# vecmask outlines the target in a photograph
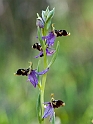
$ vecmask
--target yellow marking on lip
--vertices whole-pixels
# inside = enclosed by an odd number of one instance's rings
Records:
[[[70,33],[68,33],[68,36],[70,36]]]

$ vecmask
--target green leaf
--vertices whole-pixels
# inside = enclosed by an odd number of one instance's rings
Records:
[[[49,12],[49,5],[46,9],[46,11],[42,11],[42,18],[44,21],[45,22],[46,22],[47,16]]]
[[[46,19],[45,15],[45,11],[42,10],[42,18],[44,21],[44,23]]]
[[[47,11],[42,11],[42,19],[44,20],[45,24],[47,23],[48,24],[48,21],[50,23],[52,19],[53,15],[54,17],[55,8],[53,8],[50,12],[49,9],[49,5],[46,10]],[[48,26],[48,27],[49,27],[50,26]],[[47,29],[48,29],[48,28],[47,27]]]
[[[52,8],[54,9],[50,11],[47,16],[47,20],[45,21],[47,21],[53,17],[54,16],[55,8]]]
[[[38,62],[37,68],[37,72],[39,72],[39,71],[40,59]],[[37,75],[37,78],[39,82],[39,75]]]
[[[54,15],[55,9],[54,7],[53,10],[51,10],[47,16],[46,24],[47,26],[46,25],[47,30],[48,30],[51,24],[52,19]]]
[[[49,5],[46,9],[46,13],[49,13]]]
[[[48,66],[50,69],[50,67],[54,62],[56,59],[58,53],[59,47],[59,41],[57,42],[56,51],[53,56]]]
[[[41,101],[41,97],[40,93],[39,93],[37,101],[37,109],[36,107],[37,111],[37,114],[39,123],[41,123],[42,119],[41,120],[42,116],[42,114],[41,111],[42,113],[41,108],[42,110],[41,104],[41,102],[40,99]]]
[[[41,30],[38,26],[37,29],[38,38],[40,42],[41,46],[43,46],[43,42],[42,37]]]
[[[49,30],[51,24],[51,20],[49,20],[46,25],[46,29]]]

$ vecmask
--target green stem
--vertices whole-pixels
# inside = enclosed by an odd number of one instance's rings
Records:
[[[43,75],[42,80],[42,87],[41,94],[41,98],[42,110],[42,116],[44,112],[44,104],[43,105],[42,103],[44,103],[44,97],[45,86],[47,75],[47,73]],[[44,69],[47,68],[47,58],[45,54],[44,57]]]
[[[55,111],[54,114],[52,121],[52,124],[55,124]]]
[[[45,86],[47,75],[47,73],[43,75],[42,78],[42,83],[41,96],[41,100],[42,112],[42,116],[44,113],[44,103],[43,105],[44,101],[44,96]],[[46,49],[45,41],[43,41],[43,44],[44,48],[43,46],[44,59],[44,69],[46,69],[48,64],[47,62]],[[45,34],[45,30],[42,31],[44,37]],[[41,122],[44,123],[44,122],[45,121]]]
[[[41,95],[41,99],[42,111],[42,116],[44,112],[44,103],[43,105],[44,101],[44,95],[45,85],[47,74],[44,74],[42,78],[42,86]]]

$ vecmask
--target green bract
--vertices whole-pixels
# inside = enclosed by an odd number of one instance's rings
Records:
[[[49,7],[47,7],[46,11],[42,11],[42,19],[44,20],[46,29],[47,30],[50,28],[51,22],[54,15],[55,9],[54,7],[51,11],[49,11]]]

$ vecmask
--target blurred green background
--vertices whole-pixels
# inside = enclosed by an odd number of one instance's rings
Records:
[[[55,99],[61,99],[66,103],[66,107],[56,109],[56,114],[57,120],[56,124],[92,124],[91,120],[93,119],[93,0],[43,0],[0,0],[0,124],[37,124],[36,109],[36,105],[38,93],[38,88],[34,89],[32,85],[27,81],[27,77],[18,76],[14,76],[13,73],[19,68],[28,68],[29,64],[27,63],[31,60],[34,64],[34,69],[37,65],[37,60],[33,57],[38,54],[38,51],[33,50],[31,47],[33,43],[37,42],[36,36],[37,34],[36,27],[35,22],[36,24],[36,15],[37,11],[40,15],[42,8],[44,11],[49,4],[51,10],[55,6],[55,15],[53,19],[53,23],[55,23],[56,29],[64,29],[71,33],[71,36],[67,37],[62,37],[55,39],[60,41],[60,46],[59,53],[55,62],[48,73],[48,75],[45,92],[45,101],[50,101],[50,94],[53,93],[55,94]],[[49,123],[47,118],[44,122]]]

